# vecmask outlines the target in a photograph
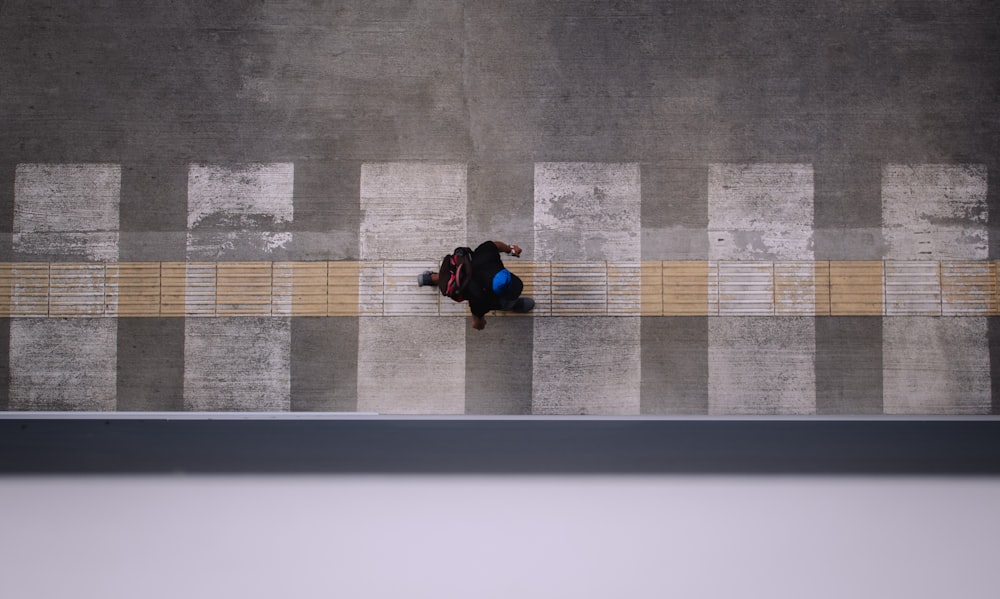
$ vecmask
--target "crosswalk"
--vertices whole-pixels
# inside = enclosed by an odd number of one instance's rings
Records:
[[[498,368],[530,392],[527,414],[637,415],[646,413],[815,414],[820,385],[816,316],[874,317],[882,337],[882,408],[886,413],[978,414],[992,410],[988,318],[1000,314],[996,263],[989,260],[986,215],[986,169],[980,165],[887,165],[882,169],[883,260],[818,260],[814,248],[812,164],[712,164],[707,166],[707,255],[697,260],[648,259],[643,253],[641,166],[636,163],[535,163],[531,257],[505,260],[539,303],[533,315],[490,317],[490,330],[518,320],[530,322],[527,336],[514,340],[531,360]],[[340,317],[357,319],[355,409],[366,412],[417,414],[466,413],[479,383],[470,376],[469,352],[481,350],[465,321],[466,309],[413,282],[456,246],[480,243],[469,238],[467,165],[458,163],[388,162],[360,165],[358,260],[298,261],[283,259],[295,235],[295,164],[287,163],[232,165],[193,164],[188,168],[186,261],[126,262],[118,261],[120,166],[103,164],[21,164],[15,174],[14,262],[0,264],[0,313],[10,319],[10,410],[116,410],[117,323],[120,318],[184,318],[183,408],[194,411],[284,411],[292,409],[292,317]],[[708,403],[691,409],[679,396],[663,402],[651,381],[674,375],[649,371],[669,365],[650,361],[659,355],[671,355],[669,366],[697,364],[703,375],[676,388],[702,387]],[[681,320],[677,337],[654,335],[641,323],[648,318],[705,318],[704,341],[688,347]]]

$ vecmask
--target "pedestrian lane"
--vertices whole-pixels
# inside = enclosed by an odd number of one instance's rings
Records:
[[[885,165],[881,173],[883,260],[824,260],[814,252],[814,167],[797,163],[711,164],[706,167],[708,253],[700,260],[645,259],[642,249],[642,167],[635,163],[534,163],[531,256],[504,260],[538,304],[531,315],[489,315],[490,330],[527,322],[526,336],[510,338],[531,358],[507,374],[527,396],[520,413],[614,415],[655,413],[756,414],[816,414],[826,346],[817,317],[844,317],[851,327],[881,326],[881,412],[899,414],[980,414],[992,411],[989,317],[1000,316],[997,262],[988,255],[986,169],[980,165]],[[295,164],[189,165],[185,261],[122,262],[118,258],[121,167],[107,164],[24,164],[16,166],[12,261],[0,264],[0,316],[9,319],[10,410],[116,410],[121,319],[179,319],[183,324],[182,409],[193,411],[286,411],[294,409],[295,318],[345,318],[357,320],[356,357],[347,366],[355,375],[339,393],[354,396],[351,408],[365,413],[464,414],[477,387],[482,333],[469,331],[466,307],[414,282],[456,246],[480,243],[470,238],[468,167],[464,163],[388,162],[360,165],[358,259],[303,261],[285,259],[295,236]],[[312,363],[344,369],[343,348],[310,358]],[[670,395],[693,386],[704,390],[703,404]],[[694,378],[677,387],[674,369]],[[649,402],[660,391],[667,399]]]

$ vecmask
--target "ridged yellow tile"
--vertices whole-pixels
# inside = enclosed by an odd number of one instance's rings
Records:
[[[107,312],[108,316],[131,317],[155,317],[160,315],[160,262],[121,262],[123,263],[107,263]]]
[[[831,261],[830,266],[830,315],[873,315],[878,316],[883,314],[883,263],[879,261]]]
[[[684,315],[705,316],[713,312],[710,305],[714,303],[717,309],[717,302],[710,301],[709,292],[712,277],[717,275],[717,266],[706,261],[668,261],[663,263],[663,314],[667,316],[679,316]]]
[[[216,315],[221,316],[266,316],[271,314],[272,262],[218,262],[217,267],[216,294]]]

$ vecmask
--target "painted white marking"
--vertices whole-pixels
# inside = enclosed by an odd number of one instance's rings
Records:
[[[290,163],[254,164],[238,166],[190,165],[188,185],[188,228],[193,229],[203,224],[215,226],[228,224],[241,225],[257,224],[251,219],[258,218],[269,219],[275,223],[285,223],[293,221],[293,209],[292,198],[294,182],[294,165]],[[205,222],[214,220],[222,222]]]
[[[714,164],[709,166],[708,194],[709,230],[709,258],[714,260],[813,260],[813,211],[814,179],[812,166],[807,164]]]
[[[533,356],[533,390],[532,413],[544,415],[638,415],[640,411],[640,317],[561,317],[536,319],[534,329]]]
[[[718,317],[708,319],[709,331],[709,414],[714,415],[771,415],[815,413],[815,328],[813,319],[806,317]]]
[[[463,164],[374,163],[362,165],[360,189],[361,197],[360,260],[428,260],[439,263],[442,257],[457,247],[467,245],[467,167]]]
[[[13,230],[13,248],[18,254],[76,258],[92,261],[116,261],[118,257],[118,239],[121,174],[121,166],[106,164],[21,164],[16,166]]]
[[[641,196],[639,164],[560,163],[535,164],[534,244],[536,261],[576,262],[616,262],[637,263],[641,258],[640,202]],[[533,329],[533,386],[532,412],[538,414],[634,415],[640,412],[640,320],[636,317],[576,317],[542,318],[536,316]],[[608,312],[608,296],[599,294],[588,301],[594,291],[590,275],[569,279],[568,293],[561,297],[552,289],[552,314],[576,307]],[[641,289],[631,286],[635,297],[616,296],[615,305],[638,303]],[[553,266],[553,284],[557,271],[568,276],[573,273]],[[598,270],[598,279],[607,280],[606,266]]]
[[[640,170],[637,164],[557,163],[539,163],[535,165],[534,184],[534,236],[536,260],[549,260],[578,262],[619,261],[623,262],[638,261],[641,257],[640,204]]]
[[[465,409],[465,341],[466,329],[469,325],[465,318],[408,317],[361,318],[359,330],[358,369],[358,411],[391,414],[462,414]]]
[[[382,318],[361,317],[359,324],[358,377],[358,410],[385,413],[416,414],[459,414],[465,411],[465,337],[468,320],[438,317],[443,303],[436,287],[417,287],[416,275],[426,269],[436,270],[442,257],[456,247],[467,245],[467,167],[463,164],[377,163],[361,166],[361,196],[360,257],[364,262],[359,277],[359,306],[361,315],[388,315]],[[454,304],[464,312],[467,304]]]
[[[883,411],[892,414],[975,414],[990,412],[989,354],[986,318],[909,318],[883,318]],[[883,168],[882,179],[883,236],[888,260],[984,260],[988,258],[987,168],[981,165],[924,165],[888,165]],[[886,264],[886,309],[889,314],[940,314],[942,296],[927,293],[929,282],[937,280],[936,264],[930,263],[924,273],[912,270],[918,266],[910,262],[906,272],[895,272]]]
[[[185,324],[184,404],[186,410],[199,411],[286,411],[290,409],[290,368],[291,318],[259,317],[235,318],[187,318]]]
[[[197,411],[282,411],[290,409],[290,374],[291,326],[289,318],[246,317],[222,318],[186,318],[184,394],[185,409]],[[189,260],[218,260],[228,255],[238,255],[242,260],[272,259],[271,252],[290,243],[293,234],[283,230],[293,219],[294,164],[289,163],[231,165],[189,165],[188,184],[188,228],[187,255]],[[189,265],[186,275],[186,311],[189,316],[214,314],[216,309],[213,293],[217,284],[213,264]]]
[[[815,329],[811,318],[720,318],[709,319],[709,413],[716,414],[806,414],[815,412]],[[812,166],[807,164],[714,164],[709,167],[708,179],[709,247],[710,259],[724,261],[813,261],[813,212],[814,178]],[[775,280],[769,268],[760,265],[719,262],[719,314],[774,314]],[[804,299],[815,295],[808,283],[795,291]]]
[[[988,258],[987,203],[987,168],[982,165],[888,165],[883,168],[882,183],[883,236],[886,246],[885,258],[895,260],[984,260]]]
[[[113,411],[116,406],[117,320],[105,318],[50,319],[20,318],[10,320],[10,410]]]
[[[292,239],[292,233],[280,230],[293,220],[294,165],[289,163],[234,165],[190,165],[188,179],[188,259],[213,260],[229,255],[267,259],[276,249],[286,248]]]
[[[883,333],[883,405],[886,414],[921,414],[942,415],[989,414],[991,409],[990,360],[987,333],[987,319],[979,317],[887,317],[882,319]]]

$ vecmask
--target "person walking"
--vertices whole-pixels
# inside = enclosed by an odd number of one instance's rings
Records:
[[[468,255],[468,248],[457,248],[455,253],[445,256],[439,272],[426,271],[418,276],[418,285],[425,286],[436,285],[442,294],[457,301],[468,300],[474,329],[483,330],[486,325],[485,314],[493,309],[527,314],[535,305],[533,298],[521,296],[523,285],[521,279],[506,269],[501,259],[501,252],[518,258],[523,250],[518,246],[499,241],[485,241]]]

